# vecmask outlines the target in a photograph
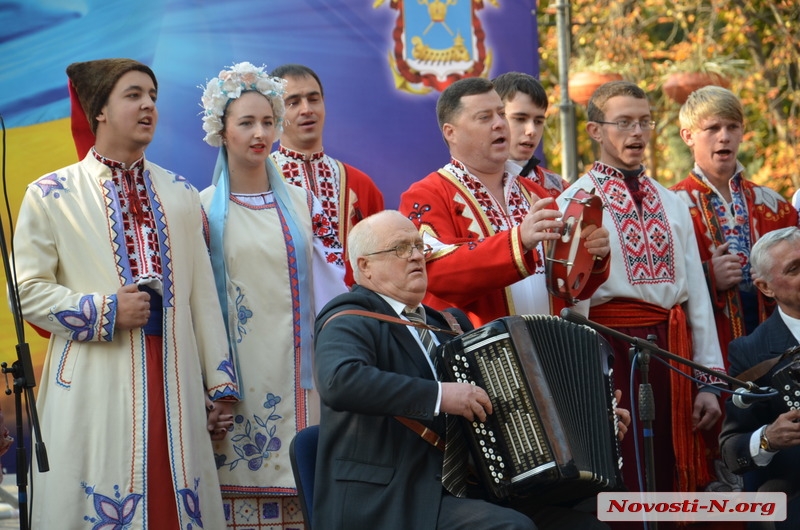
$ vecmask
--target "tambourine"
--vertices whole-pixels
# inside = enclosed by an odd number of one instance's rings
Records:
[[[584,244],[585,240],[584,229],[592,225],[597,228],[602,227],[603,201],[593,192],[577,188],[569,196],[565,197],[566,202],[561,220],[565,223],[559,239],[549,241],[545,263],[548,290],[554,296],[575,303],[589,278],[595,261],[594,256],[588,252]]]

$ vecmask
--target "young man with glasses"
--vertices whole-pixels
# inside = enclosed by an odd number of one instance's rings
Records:
[[[544,243],[558,238],[563,225],[551,194],[534,181],[518,177],[519,167],[509,161],[510,133],[503,102],[489,79],[467,78],[455,82],[441,93],[436,108],[439,125],[450,152],[449,163],[411,186],[401,197],[399,209],[413,221],[432,251],[427,263],[429,282],[425,303],[439,309],[458,307],[466,312],[473,324],[479,326],[498,318],[515,314],[550,314],[558,311],[546,289]],[[588,294],[607,277],[608,231],[601,227],[593,231],[586,230],[588,251],[598,258],[584,293]]]
[[[594,191],[604,202],[603,223],[610,233],[612,267],[607,281],[598,287],[589,301],[579,304],[579,310],[587,312],[589,319],[626,334],[644,339],[653,334],[659,347],[720,372],[724,370],[709,298],[688,207],[674,194],[647,175],[643,162],[654,124],[649,102],[644,91],[631,82],[617,81],[600,86],[589,101],[587,132],[599,146],[600,156],[591,169],[563,193],[568,194],[576,187]],[[650,362],[650,380],[655,394],[654,451],[658,457],[655,470],[657,491],[696,491],[711,480],[705,470],[705,458],[697,431],[711,428],[722,415],[715,395],[707,388],[697,391],[689,380],[668,370],[661,362]],[[608,337],[616,353],[615,379],[619,385],[627,385],[631,369],[628,353],[631,345],[614,337]],[[628,436],[622,444],[624,477],[629,490],[639,490],[633,437]],[[718,383],[717,379],[697,370],[693,375],[705,383]],[[622,406],[630,406],[626,392]]]

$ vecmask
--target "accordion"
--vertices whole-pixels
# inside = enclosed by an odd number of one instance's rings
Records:
[[[777,391],[789,410],[795,410],[800,409],[800,346],[788,350],[783,354],[789,361],[773,373],[772,380],[772,385]]]
[[[479,478],[490,499],[497,501],[514,496],[536,495],[537,500],[563,502],[622,487],[621,462],[618,438],[618,419],[614,412],[616,401],[613,394],[613,354],[607,342],[591,328],[546,315],[504,317],[448,341],[441,346],[444,379],[453,382],[468,382],[484,388],[492,401],[493,412],[484,422],[461,419]]]

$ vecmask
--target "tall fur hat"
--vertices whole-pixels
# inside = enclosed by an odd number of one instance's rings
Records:
[[[96,118],[100,113],[119,78],[129,71],[136,70],[148,74],[152,79],[157,90],[157,81],[154,73],[149,67],[133,59],[121,58],[113,58],[73,63],[67,67],[66,72],[70,81],[71,97],[76,96],[80,104],[80,109],[73,103],[73,132],[75,131],[76,121],[75,110],[82,110],[89,123],[92,137],[96,132],[98,122]]]

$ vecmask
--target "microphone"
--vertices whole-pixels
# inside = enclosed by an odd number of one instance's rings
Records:
[[[560,313],[560,317],[565,320],[570,321],[574,323],[580,324],[596,329],[598,325],[574,310],[567,308],[563,308]]]
[[[745,388],[739,388],[733,393],[732,400],[733,404],[738,408],[743,409],[749,408],[753,403],[759,400],[774,397],[778,392],[770,388],[757,387],[758,390],[752,391]]]

